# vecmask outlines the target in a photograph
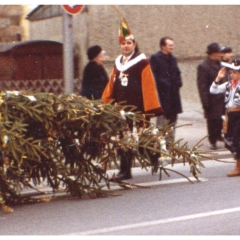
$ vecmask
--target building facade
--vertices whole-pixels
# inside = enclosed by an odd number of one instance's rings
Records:
[[[30,11],[27,5],[0,5],[0,43],[4,43],[24,41],[28,39],[28,22],[25,18],[26,14]]]
[[[96,44],[101,45],[106,52],[106,62],[105,66],[109,73],[110,73],[114,60],[120,52],[118,40],[118,31],[120,23],[120,14],[125,17],[130,28],[135,37],[141,51],[149,57],[154,53],[159,50],[159,39],[164,36],[170,36],[174,38],[176,47],[173,54],[177,57],[181,71],[184,85],[181,91],[182,98],[190,99],[194,101],[199,101],[198,96],[196,82],[196,68],[198,64],[206,55],[206,46],[210,43],[215,41],[222,45],[232,46],[235,56],[238,56],[240,49],[240,34],[237,30],[240,23],[240,5],[118,5],[114,6],[110,5],[85,5],[81,13],[72,16],[72,24],[74,48],[74,54],[79,56],[79,77],[81,80],[83,67],[88,62],[86,52],[87,48]],[[40,6],[27,16],[29,23],[29,36],[30,40],[42,39],[63,42],[63,21],[62,14],[63,8],[59,5]]]

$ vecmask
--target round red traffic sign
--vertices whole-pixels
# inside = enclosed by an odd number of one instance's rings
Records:
[[[83,8],[84,5],[62,5],[63,8],[67,13],[75,15],[74,14],[80,13]]]

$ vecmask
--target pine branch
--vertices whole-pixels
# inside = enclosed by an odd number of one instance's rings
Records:
[[[131,150],[135,159],[143,169],[147,170],[153,166],[156,173],[156,160],[166,158],[172,159],[172,165],[182,159],[183,163],[188,163],[193,176],[197,178],[200,172],[199,167],[204,167],[199,158],[203,156],[202,152],[198,151],[201,140],[190,150],[186,142],[181,144],[182,139],[175,142],[171,141],[172,126],[167,123],[163,126],[156,128],[140,112],[136,111],[136,107],[121,104],[103,104],[100,100],[92,101],[80,96],[72,94],[64,94],[60,96],[46,93],[12,92],[0,93],[0,149],[2,153],[0,157],[0,189],[3,202],[11,204],[33,202],[34,199],[21,196],[21,190],[25,187],[35,188],[45,180],[54,192],[59,190],[59,186],[69,192],[72,196],[81,198],[106,196],[110,194],[103,190],[104,185],[110,188],[110,183],[106,171],[113,166],[118,166],[119,159],[115,149]],[[119,137],[122,129],[131,122],[136,122],[135,132],[131,132],[128,138]],[[168,169],[161,165],[160,178],[163,170],[168,176]],[[161,141],[166,140],[168,135],[170,139],[165,142],[167,150],[163,148]],[[139,128],[139,123],[143,124]],[[180,173],[182,177],[187,177]]]

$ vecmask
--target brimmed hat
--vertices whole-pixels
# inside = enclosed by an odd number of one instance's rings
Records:
[[[232,53],[232,48],[227,46],[225,46],[221,48],[221,52],[224,53]]]
[[[119,31],[119,43],[123,42],[121,41],[130,40],[134,40],[134,36],[132,34],[129,27],[128,26],[125,19],[123,18],[122,18]]]
[[[212,43],[207,46],[207,50],[206,53],[210,55],[210,54],[214,53],[221,52],[221,49],[218,43],[214,42]]]
[[[102,48],[100,46],[96,45],[91,47],[87,50],[88,59],[91,60],[93,60],[96,56],[102,52]]]
[[[229,69],[236,70],[236,71],[240,71],[240,60],[234,59],[231,63],[227,63],[223,62],[221,63],[222,65],[223,66]]]

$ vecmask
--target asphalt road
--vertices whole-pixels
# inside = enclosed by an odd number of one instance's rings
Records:
[[[90,235],[184,235],[236,235],[240,234],[239,224],[240,220],[240,204],[239,200],[240,192],[239,183],[240,177],[232,178],[226,177],[226,173],[232,169],[234,165],[230,154],[224,147],[223,142],[218,142],[219,150],[215,153],[210,152],[215,158],[222,159],[230,163],[225,163],[213,161],[204,161],[205,167],[201,170],[200,181],[195,180],[194,185],[178,174],[170,173],[170,178],[164,175],[161,182],[158,174],[152,175],[151,170],[147,171],[137,167],[133,168],[133,178],[128,183],[138,184],[143,187],[135,187],[130,190],[124,190],[115,184],[111,185],[112,192],[118,195],[95,199],[76,199],[66,196],[53,202],[14,206],[13,214],[5,214],[0,211],[0,237],[16,235],[65,235],[69,236]],[[187,142],[189,147],[194,146],[198,141],[206,136],[206,124],[199,103],[184,102],[184,112],[179,115],[178,125],[191,124],[176,129],[176,139],[182,139]],[[173,169],[191,177],[188,165],[184,166],[180,163],[174,165]],[[208,139],[203,139],[201,150],[208,151]],[[109,174],[114,172],[118,170],[111,170]]]
[[[130,190],[124,190],[115,184],[111,185],[112,192],[120,196],[110,196],[105,198],[89,199],[84,200],[71,198],[67,196],[59,200],[36,204],[22,205],[14,207],[15,213],[9,214],[0,213],[0,220],[1,224],[0,235],[66,235],[70,236],[89,235],[93,235],[97,236],[102,235],[236,235],[240,234],[239,222],[240,220],[240,204],[239,200],[240,192],[239,183],[240,177],[231,178],[226,177],[226,173],[232,169],[234,165],[230,158],[223,160],[230,163],[217,162],[215,161],[204,161],[205,168],[201,169],[200,181],[194,180],[193,184],[189,182],[184,178],[172,172],[170,178],[164,175],[162,181],[158,180],[159,174],[152,175],[150,169],[148,172],[139,168],[133,168],[133,179],[127,181],[130,183],[142,185],[142,187],[134,187]],[[189,166],[181,164],[174,165],[173,169],[191,177],[189,173]],[[113,170],[108,173],[111,174],[117,170]]]

